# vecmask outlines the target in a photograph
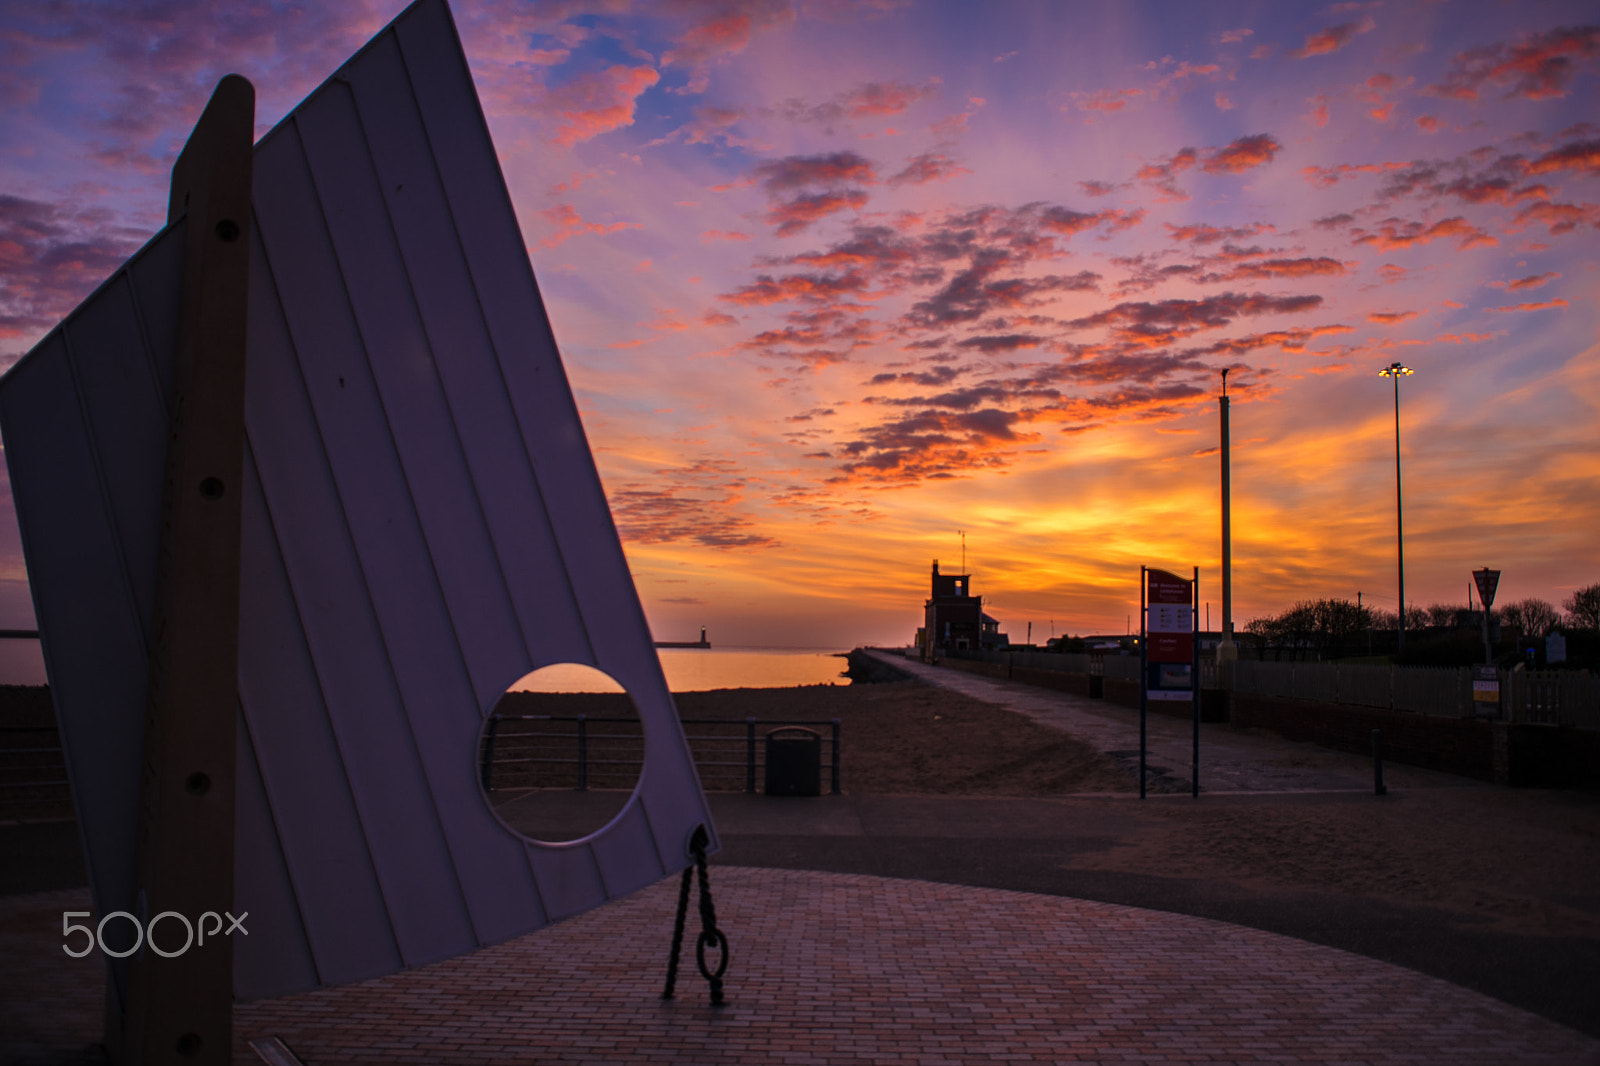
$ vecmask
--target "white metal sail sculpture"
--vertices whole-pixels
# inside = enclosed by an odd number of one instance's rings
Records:
[[[255,146],[249,290],[241,589],[235,911],[248,910],[250,935],[235,942],[235,994],[243,1000],[367,978],[494,944],[635,890],[687,865],[686,841],[710,816],[622,553],[454,26],[444,0],[418,0]],[[167,416],[184,222],[162,231],[0,381],[0,425],[98,913],[134,910],[134,843]],[[633,798],[614,820],[592,836],[560,846],[526,841],[499,822],[478,788],[478,745],[483,718],[508,686],[535,668],[562,661],[595,666],[631,694],[645,730],[646,762]]]

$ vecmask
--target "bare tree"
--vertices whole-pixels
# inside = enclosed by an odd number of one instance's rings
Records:
[[[1548,601],[1535,597],[1507,603],[1496,610],[1503,624],[1517,626],[1525,637],[1541,638],[1562,621],[1560,613],[1554,605]]]
[[[1572,623],[1576,628],[1593,629],[1600,629],[1600,582],[1576,590],[1563,604]]]
[[[1427,619],[1427,625],[1439,627],[1450,627],[1455,625],[1460,612],[1472,609],[1449,604],[1435,603],[1425,608]]]

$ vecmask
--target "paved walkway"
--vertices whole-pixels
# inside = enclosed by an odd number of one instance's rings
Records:
[[[234,1063],[257,1064],[248,1042],[276,1037],[307,1066],[332,1063],[831,1064],[1087,1063],[1546,1064],[1600,1064],[1600,1042],[1489,998],[1405,969],[1294,939],[1208,920],[1074,899],[856,875],[718,867],[713,880],[720,924],[732,941],[727,1007],[712,1009],[690,953],[675,1002],[658,1000],[677,889],[671,880],[549,929],[458,959],[372,981],[237,1007]],[[16,929],[76,902],[68,892],[0,899],[4,1020],[7,1062],[73,1062],[97,1029],[96,960],[33,959],[32,1011],[16,999]],[[77,994],[39,1002],[53,987]]]
[[[1200,779],[1202,792],[1372,791],[1374,777],[1371,757],[1333,751],[1272,736],[1256,735],[1205,722],[1200,727]],[[868,655],[925,682],[1013,710],[1043,725],[1070,734],[1133,769],[1136,781],[1139,743],[1139,710],[1064,692],[995,679],[951,667],[937,667],[886,652],[869,649]],[[1148,792],[1189,792],[1192,784],[1193,730],[1191,721],[1152,712],[1146,716]],[[1395,788],[1458,786],[1470,783],[1467,779],[1390,762],[1384,765],[1385,784]]]
[[[259,1064],[248,1042],[276,1037],[304,1063],[917,1063],[1035,1063],[1600,1064],[1600,1041],[1551,1017],[1599,1035],[1586,1005],[1600,971],[1594,944],[1478,933],[1426,911],[1325,894],[1254,900],[1207,882],[1073,870],[1073,850],[1101,848],[1151,804],[1190,804],[1186,795],[1044,799],[852,796],[790,801],[722,794],[711,797],[725,847],[711,873],[720,923],[732,942],[727,1008],[710,1009],[689,948],[675,1002],[658,1000],[675,903],[676,878],[540,932],[462,958],[360,984],[239,1006],[233,1062]],[[84,888],[0,896],[0,1062],[94,1063],[103,993],[103,964],[60,953],[60,912],[89,908]],[[1375,802],[1367,759],[1202,726],[1202,772],[1205,805],[1404,803],[1406,789],[1485,786],[1406,767],[1385,768],[1396,795]],[[908,662],[911,672],[1066,730],[1120,759],[1137,746],[1137,711]],[[1187,792],[1189,724],[1152,715],[1150,760]],[[16,839],[45,860],[62,848],[43,826]]]

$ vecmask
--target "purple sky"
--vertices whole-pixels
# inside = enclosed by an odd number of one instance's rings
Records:
[[[1393,391],[1377,370],[1398,358],[1418,371],[1402,383],[1409,599],[1463,603],[1473,567],[1503,568],[1499,599],[1560,598],[1600,578],[1600,386],[1596,236],[1600,220],[1600,22],[1591,3],[1378,3],[1313,5],[843,2],[459,2],[453,8],[645,608],[659,638],[810,646],[910,640],[933,559],[957,567],[963,529],[975,587],[1011,635],[1118,630],[1137,603],[1137,566],[1202,567],[1202,598],[1218,603],[1217,382],[1232,367],[1236,624],[1310,597],[1340,596],[1394,609]],[[264,132],[400,9],[400,4],[66,3],[0,8],[0,366],[26,351],[162,223],[171,162],[216,80],[232,70],[255,82]],[[0,626],[33,624],[8,491],[0,492]]]

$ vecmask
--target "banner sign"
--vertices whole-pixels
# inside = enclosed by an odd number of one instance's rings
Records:
[[[1192,665],[1194,657],[1193,581],[1161,570],[1146,570],[1146,633],[1147,691],[1149,699],[1168,700],[1187,700],[1193,697]]]
[[[1473,694],[1473,701],[1499,704],[1500,694],[1500,684],[1497,666],[1492,665],[1481,665],[1474,667]]]
[[[1147,592],[1146,630],[1148,642],[1147,661],[1151,663],[1190,664],[1193,660],[1193,640],[1194,618],[1191,581],[1161,570],[1146,571]],[[1189,682],[1186,678],[1182,683],[1186,689]]]
[[[1142,651],[1141,673],[1139,793],[1142,800],[1146,795],[1147,712],[1150,701],[1159,701],[1168,706],[1175,701],[1188,701],[1193,730],[1192,745],[1192,795],[1199,796],[1199,753],[1200,703],[1197,690],[1196,617],[1199,572],[1197,567],[1192,580],[1165,571],[1141,567]]]
[[[1481,602],[1485,609],[1492,608],[1501,571],[1483,568],[1472,572],[1474,577]]]

